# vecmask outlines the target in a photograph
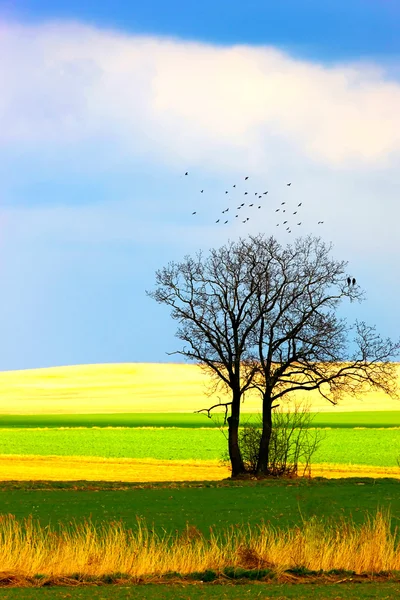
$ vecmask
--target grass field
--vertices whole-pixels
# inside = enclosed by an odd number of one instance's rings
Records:
[[[276,600],[283,600],[287,599],[306,600],[318,598],[318,600],[343,600],[370,599],[389,600],[400,598],[400,587],[398,583],[372,582],[361,586],[350,582],[346,583],[326,585],[311,584],[284,584],[276,585],[263,583],[248,585],[217,585],[211,584],[179,585],[161,585],[151,584],[129,587],[123,586],[101,587],[89,586],[81,588],[76,588],[72,591],[70,587],[50,589],[15,589],[0,590],[0,598],[6,600],[42,600],[64,600],[72,597],[77,600],[106,600],[110,599],[125,600],[232,600],[254,599],[261,600],[272,598]]]
[[[215,428],[222,424],[223,420],[220,414],[210,419],[203,413],[118,413],[116,414],[92,414],[6,415],[0,415],[0,428],[48,428],[71,427],[139,427]],[[360,427],[375,428],[400,428],[400,410],[396,411],[366,411],[319,413],[311,413],[313,427],[354,428]],[[242,417],[242,423],[259,423],[259,413],[244,413]]]
[[[209,388],[210,380],[198,366],[190,364],[175,364],[128,363],[122,364],[79,365],[4,372],[0,372],[0,414],[55,414],[132,413],[191,412],[210,405],[210,398],[205,394]],[[344,398],[339,405],[334,408],[316,392],[306,394],[313,411],[334,412],[361,410],[399,410],[399,401],[391,400],[382,393],[370,392],[363,395],[362,399]],[[255,392],[249,392],[242,407],[245,412],[258,412],[260,407],[259,395]],[[292,400],[304,400],[304,393],[293,393]],[[224,401],[227,395],[221,392],[217,395]],[[396,367],[400,376],[400,363]]]
[[[89,517],[96,523],[120,519],[129,527],[135,527],[137,517],[142,518],[158,531],[183,531],[187,523],[196,527],[204,534],[208,533],[210,526],[219,530],[234,524],[245,524],[255,526],[263,520],[284,528],[300,526],[303,518],[334,518],[345,517],[360,525],[365,519],[366,514],[374,515],[378,507],[390,507],[394,525],[399,524],[400,514],[400,481],[392,479],[349,478],[333,480],[303,479],[288,481],[277,480],[240,482],[224,481],[220,482],[166,483],[151,484],[145,483],[64,482],[28,483],[0,482],[0,514],[12,513],[19,521],[31,515],[39,520],[43,526],[82,520]]]
[[[172,460],[219,460],[226,449],[227,443],[223,434],[217,429],[166,429],[154,428],[138,429],[132,428],[110,429],[18,429],[2,429],[0,440],[0,455],[30,456],[82,456],[91,457]],[[363,465],[390,467],[397,467],[396,459],[400,454],[400,432],[396,429],[334,429],[324,430],[325,438],[313,458],[313,463],[324,464]]]

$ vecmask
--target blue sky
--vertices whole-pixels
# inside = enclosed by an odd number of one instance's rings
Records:
[[[40,2],[9,0],[0,4],[0,250],[3,293],[0,299],[0,370],[111,362],[162,362],[172,360],[165,354],[179,347],[168,311],[144,295],[153,286],[155,270],[201,248],[205,250],[247,233],[270,232],[286,243],[285,231],[276,228],[275,209],[283,200],[294,207],[302,201],[302,225],[295,234],[316,233],[333,242],[335,257],[347,260],[368,298],[361,306],[344,306],[343,313],[352,321],[357,317],[375,325],[384,336],[400,337],[397,301],[400,291],[398,260],[400,121],[400,9],[397,1],[362,1],[210,2]],[[232,219],[223,230],[215,222],[226,204],[225,189],[233,206],[244,193],[247,174],[249,195],[268,188],[270,202],[243,226]]]

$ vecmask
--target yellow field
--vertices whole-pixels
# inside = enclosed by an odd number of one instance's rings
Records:
[[[41,480],[64,481],[75,481],[79,480],[100,481],[150,482],[165,481],[190,481],[219,480],[230,477],[230,470],[218,461],[196,461],[192,460],[170,461],[163,461],[152,459],[109,459],[94,457],[80,457],[0,455],[0,480],[37,481]],[[400,469],[396,467],[377,467],[333,465],[317,465],[312,466],[312,477],[320,476],[328,478],[355,477],[391,477],[400,478]]]
[[[207,398],[207,391],[210,380],[197,365],[159,363],[127,363],[116,364],[80,365],[16,371],[0,372],[0,414],[60,414],[158,412],[191,412],[218,402],[218,396]],[[337,411],[372,410],[399,410],[400,402],[389,398],[382,393],[369,392],[360,400],[351,399],[343,400],[340,405],[333,407],[313,391],[307,395],[312,410],[324,412]],[[260,407],[259,396],[254,392],[249,392],[242,407],[243,412],[258,412]],[[304,393],[294,393],[292,397],[299,400],[305,399]],[[219,397],[224,401],[229,400],[228,396],[221,393]],[[400,379],[400,365],[397,366]]]

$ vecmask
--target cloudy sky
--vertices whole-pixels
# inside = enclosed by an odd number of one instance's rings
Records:
[[[3,0],[0,4],[0,267],[2,282],[0,301],[0,371],[62,365],[122,362],[164,362],[172,359],[166,353],[180,346],[168,310],[147,297],[144,290],[154,287],[154,271],[171,261],[251,233],[266,232],[286,243],[298,235],[313,233],[334,244],[333,256],[349,261],[349,272],[366,292],[366,302],[342,308],[349,321],[360,318],[375,326],[386,337],[399,338],[400,178],[400,7],[397,0],[288,0],[284,2],[223,0],[134,2],[59,0]],[[233,210],[248,198],[253,198],[256,206]],[[287,207],[286,216],[274,211]]]

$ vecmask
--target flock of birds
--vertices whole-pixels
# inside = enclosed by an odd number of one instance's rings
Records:
[[[268,195],[268,190],[261,193],[255,191],[256,201],[247,202],[241,202],[234,211],[234,206],[229,206],[224,209],[221,214],[226,216],[224,217],[220,216],[216,219],[215,224],[228,224],[230,219],[227,214],[232,215],[231,220],[236,219],[240,219],[242,224],[246,224],[251,218],[243,212],[248,208],[259,210],[263,208],[263,202],[266,198],[262,197]],[[293,225],[289,222],[291,218],[299,213],[299,209],[302,207],[302,202],[298,203],[297,206],[291,207],[297,210],[288,209],[288,205],[286,201],[282,201],[279,206],[275,209],[275,213],[281,213],[284,220],[276,223],[277,227],[286,225],[286,230],[290,235]],[[347,277],[347,283],[349,287],[356,285],[356,278]],[[243,181],[247,182],[249,180],[249,176],[245,176]],[[192,212],[192,217],[198,213],[197,209]],[[322,225],[325,221],[318,221],[316,225]],[[296,226],[302,226],[302,221],[298,221]],[[246,196],[250,193],[246,190],[243,195]],[[293,184],[289,182],[285,185],[289,187]],[[237,188],[237,184],[233,184],[232,189]],[[204,189],[200,189],[200,193],[204,194]],[[229,190],[225,190],[225,195],[229,194]],[[189,176],[189,172],[185,172],[185,176]],[[244,211],[241,213],[237,212],[239,211]],[[287,208],[289,211],[287,214]]]
[[[243,212],[249,208],[259,210],[263,208],[263,201],[267,199],[262,197],[267,195],[269,190],[262,192],[254,192],[255,201],[247,202],[242,202],[237,206],[229,206],[222,210],[221,215],[225,215],[225,217],[220,216],[216,219],[215,224],[228,224],[230,220],[236,219],[240,219],[242,224],[246,224],[250,219],[247,212]],[[282,201],[279,206],[275,208],[275,213],[280,213],[281,213],[283,220],[277,223],[276,226],[286,226],[287,233],[291,233],[292,231],[293,224],[290,223],[292,217],[298,214],[303,202],[301,202],[294,206],[295,210],[289,209],[286,201]],[[199,214],[197,209],[192,212],[192,216]],[[302,221],[298,221],[296,226],[302,226]],[[322,225],[325,221],[318,221],[317,225]],[[243,195],[249,195],[249,191],[245,191]],[[250,177],[246,176],[243,181],[247,181]],[[289,187],[292,185],[290,181],[289,183],[285,184]],[[235,183],[232,187],[232,189],[238,187]],[[189,173],[185,171],[185,176],[189,176]],[[199,192],[204,194],[204,188]],[[227,189],[224,194],[230,194]],[[242,210],[242,213],[237,212]],[[278,218],[280,215],[276,215]]]

